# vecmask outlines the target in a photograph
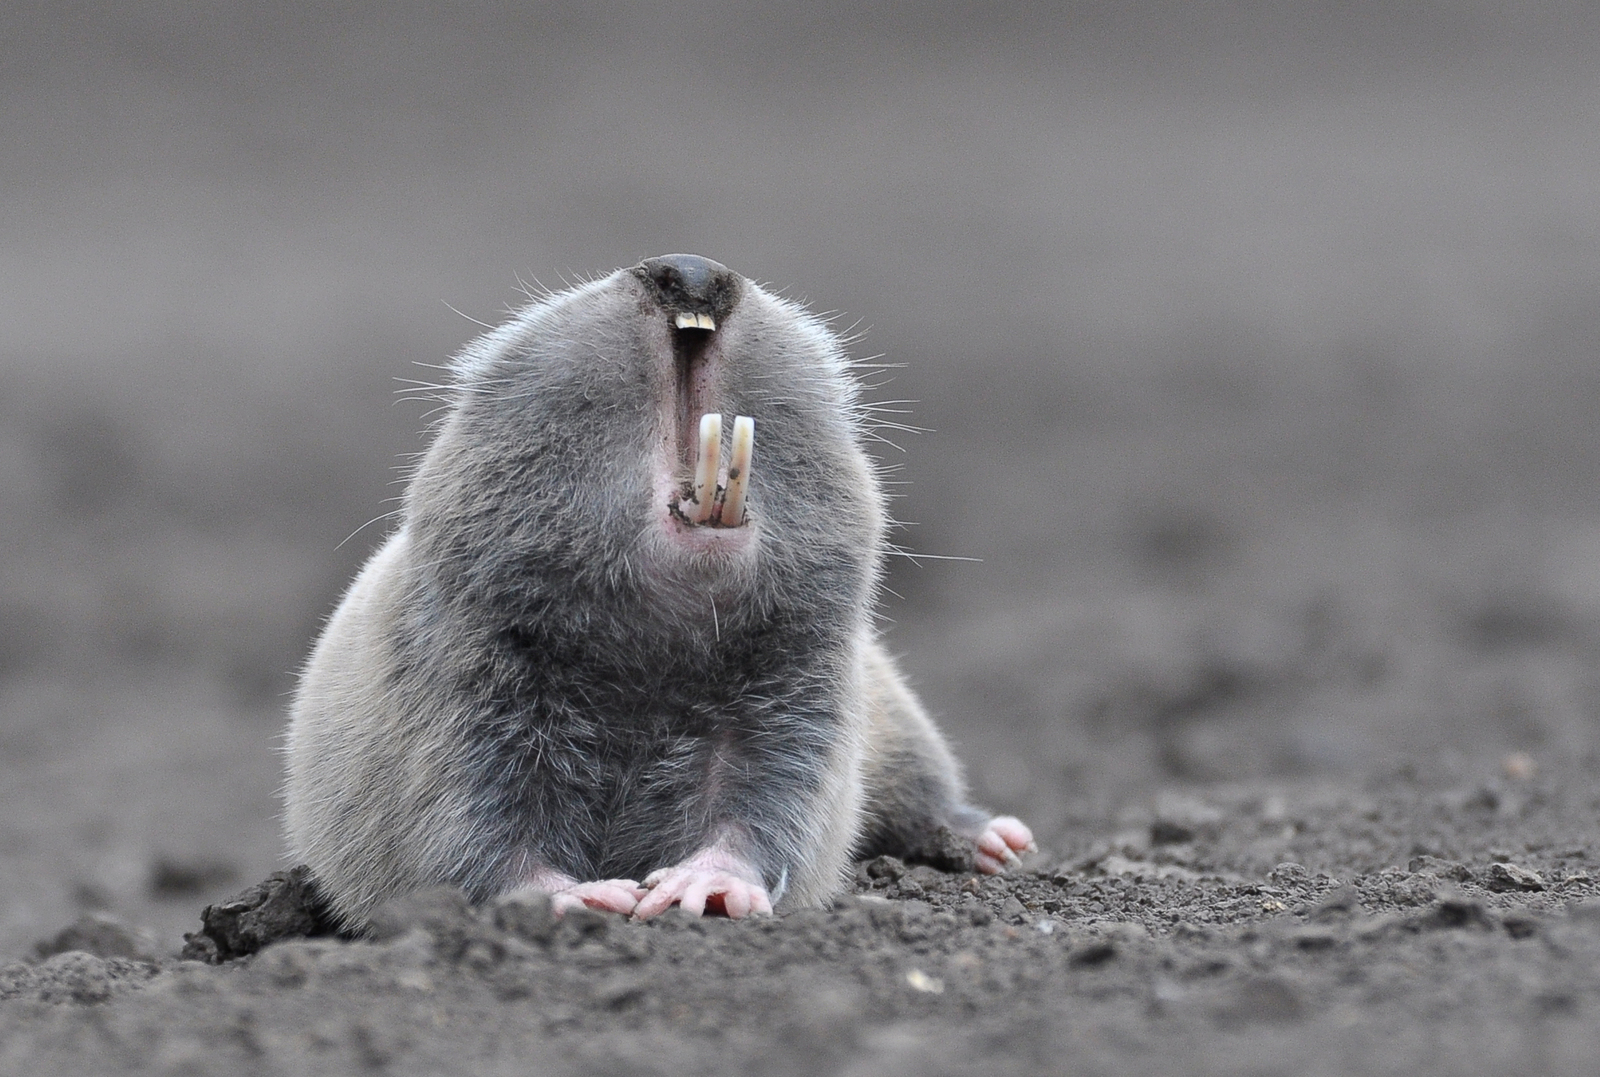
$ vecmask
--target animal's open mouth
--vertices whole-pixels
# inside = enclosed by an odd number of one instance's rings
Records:
[[[673,315],[673,344],[677,391],[675,411],[679,481],[668,505],[670,512],[682,522],[695,526],[733,528],[746,524],[746,498],[753,451],[754,421],[750,416],[735,416],[726,470],[722,470],[722,413],[709,409],[714,388],[711,367],[715,357],[708,342],[718,326],[710,314],[682,312]]]

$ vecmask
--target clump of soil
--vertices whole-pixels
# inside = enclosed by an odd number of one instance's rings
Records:
[[[285,938],[315,937],[334,933],[335,927],[308,868],[302,865],[285,872],[275,872],[262,882],[222,902],[206,906],[201,915],[201,931],[187,934],[181,957],[216,964],[254,954],[268,944]]]

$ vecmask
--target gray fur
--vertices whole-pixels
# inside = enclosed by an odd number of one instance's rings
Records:
[[[884,549],[884,497],[864,449],[865,417],[842,345],[816,317],[738,277],[718,302],[719,410],[756,417],[756,457],[750,480],[750,541],[730,555],[701,556],[664,539],[659,461],[673,454],[671,329],[662,294],[635,268],[543,299],[467,347],[455,363],[449,409],[405,496],[398,528],[355,580],[313,651],[294,702],[288,744],[287,829],[292,855],[310,865],[341,918],[355,926],[384,898],[437,883],[458,883],[479,901],[513,888],[542,866],[583,879],[636,878],[683,859],[727,827],[787,907],[818,904],[840,889],[853,850],[912,851],[925,830],[945,824],[976,834],[984,817],[967,807],[952,755],[874,638],[871,619]]]

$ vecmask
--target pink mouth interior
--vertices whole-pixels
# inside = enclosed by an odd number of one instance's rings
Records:
[[[710,411],[713,386],[710,334],[701,330],[673,330],[676,383],[676,407],[675,414],[677,459],[675,472],[684,496],[692,496],[692,486],[699,445],[699,427],[701,416]]]
[[[700,421],[705,414],[718,410],[714,398],[716,349],[712,346],[713,331],[674,328],[672,332],[675,385],[674,415],[675,433],[675,454],[672,489],[669,511],[682,522],[697,528],[722,528],[719,504],[709,519],[698,522],[693,520],[696,471],[700,447]],[[716,490],[707,494],[720,501],[722,487],[717,485]]]
[[[702,444],[702,423],[721,423],[721,401],[717,397],[721,341],[716,330],[677,328],[672,332],[674,387],[671,408],[674,428],[666,451],[673,457],[667,461],[669,516],[694,528],[739,529],[748,521],[748,476],[740,472],[748,471],[753,437],[752,418],[736,415],[732,431],[722,430],[718,437],[709,428]],[[731,432],[734,436],[727,457],[729,471],[722,470],[723,444]]]

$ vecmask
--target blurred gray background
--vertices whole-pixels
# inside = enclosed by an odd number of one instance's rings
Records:
[[[883,612],[890,642],[956,739],[984,800],[1026,814],[1057,851],[1161,789],[1252,779],[1303,783],[1397,765],[1463,770],[1516,750],[1553,765],[1600,748],[1600,190],[1600,9],[1581,3],[744,4],[7,3],[0,49],[0,957],[90,908],[108,908],[175,938],[203,901],[277,866],[277,743],[293,672],[346,580],[382,536],[399,455],[421,447],[422,407],[392,394],[524,299],[518,282],[554,286],[674,250],[706,254],[866,331],[856,351],[904,365],[878,396],[911,400],[923,434],[899,438],[901,542],[911,551],[980,561],[895,560]]]

